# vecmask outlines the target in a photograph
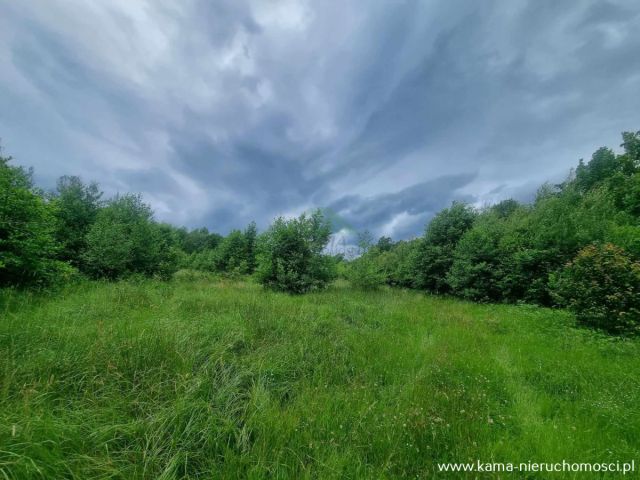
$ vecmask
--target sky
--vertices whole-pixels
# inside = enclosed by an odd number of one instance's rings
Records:
[[[402,239],[420,235],[431,216],[457,199],[481,206],[512,197],[526,202],[545,181],[562,181],[581,157],[587,159],[600,145],[619,149],[621,131],[640,130],[640,2],[595,0],[410,1],[338,0],[164,0],[0,0],[0,135],[4,154],[12,155],[18,164],[34,167],[38,184],[51,189],[60,175],[76,175],[99,182],[106,195],[138,191],[154,209],[157,219],[191,227],[203,226],[224,234],[253,220],[263,229],[277,216],[291,216],[316,207],[327,208],[342,228]]]

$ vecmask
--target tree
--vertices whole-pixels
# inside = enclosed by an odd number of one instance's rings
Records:
[[[597,150],[592,156],[590,161],[586,166],[581,159],[576,171],[576,175],[575,182],[581,191],[587,191],[600,184],[617,173],[622,168],[619,160],[611,149],[603,147]]]
[[[215,270],[222,273],[237,274],[244,274],[248,272],[247,251],[244,233],[238,230],[233,230],[224,238],[215,250]]]
[[[215,233],[210,233],[206,227],[201,227],[203,228],[194,229],[183,234],[182,243],[182,249],[189,254],[200,252],[206,249],[214,249],[219,245],[222,240],[222,236]]]
[[[490,207],[490,210],[496,214],[500,218],[507,218],[517,211],[521,206],[516,200],[512,199],[506,199]]]
[[[358,251],[360,255],[365,254],[372,248],[373,244],[373,237],[371,233],[367,230],[357,233],[357,239]]]
[[[500,242],[503,235],[503,222],[495,212],[488,212],[480,217],[471,229],[466,232],[457,244],[453,254],[453,261],[447,275],[446,280],[453,293],[462,297],[474,300],[489,301],[502,300],[503,292],[500,284],[503,277],[501,265],[503,257],[500,247]]]
[[[354,287],[368,290],[377,288],[385,284],[386,277],[381,264],[378,260],[378,253],[375,248],[368,251],[359,257],[348,262],[345,273],[347,278]]]
[[[384,252],[390,251],[393,248],[394,244],[393,240],[390,237],[386,236],[381,236],[376,244],[376,247],[379,251]]]
[[[450,208],[446,208],[441,211],[432,219],[427,228],[416,257],[416,287],[425,289],[435,292],[446,292],[449,288],[445,277],[453,262],[453,252],[458,242],[462,237],[472,226],[477,216],[477,212],[470,206],[464,203],[454,202]]]
[[[57,250],[54,234],[55,216],[55,206],[45,200],[40,191],[33,186],[32,172],[9,164],[11,158],[0,157],[0,286],[16,286],[44,284],[51,281],[64,265],[54,260]]]
[[[331,233],[331,225],[319,209],[310,215],[304,214],[297,218],[291,219],[277,218],[266,232],[259,236],[258,245],[258,259],[257,278],[264,285],[272,289],[294,293],[302,293],[326,286],[328,282],[334,278],[334,263],[329,256],[323,254],[324,249],[328,243]]]
[[[149,275],[158,274],[165,275],[175,268],[172,258],[173,251],[162,241],[161,227],[153,221],[153,215],[150,207],[143,202],[140,195],[129,194],[111,200],[98,214],[95,222],[87,234],[87,248],[84,258],[88,272],[95,277],[118,278],[134,273]]]
[[[244,232],[245,255],[246,269],[246,274],[251,274],[255,271],[256,265],[256,254],[257,234],[257,230],[256,223],[252,221],[247,227]]]
[[[416,262],[418,250],[421,242],[418,238],[410,241],[397,241],[388,251],[379,251],[376,260],[384,274],[386,283],[393,286],[408,288],[414,287],[416,279]]]
[[[624,149],[624,153],[620,158],[620,162],[622,165],[623,172],[627,175],[632,175],[640,170],[640,131],[635,132],[622,132],[623,142],[621,145]]]
[[[86,236],[100,209],[102,193],[95,182],[85,185],[78,176],[63,176],[58,180],[56,190],[53,194],[53,199],[57,204],[56,215],[57,219],[56,234],[56,239],[60,243],[59,258],[81,268],[81,260],[86,248]]]

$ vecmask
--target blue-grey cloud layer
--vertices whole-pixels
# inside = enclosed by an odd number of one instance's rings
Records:
[[[191,0],[185,2],[109,0],[93,2],[35,0],[31,2],[0,2],[0,133],[5,149],[21,163],[34,166],[41,182],[50,186],[58,175],[71,173],[98,180],[107,192],[141,191],[161,219],[192,226],[205,225],[222,233],[255,219],[263,227],[275,216],[295,214],[312,207],[328,207],[350,227],[403,238],[418,234],[432,214],[456,198],[481,204],[509,196],[526,197],[540,182],[561,178],[576,161],[601,145],[618,145],[620,130],[640,129],[640,3],[625,1],[584,0],[575,2],[531,1],[492,2],[393,0],[379,2]]]

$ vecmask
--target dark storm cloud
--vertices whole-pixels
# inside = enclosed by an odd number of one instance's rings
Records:
[[[619,131],[640,128],[640,5],[623,1],[432,2],[405,0],[382,2],[240,1],[134,2],[115,0],[108,2],[7,2],[0,7],[0,135],[6,150],[24,164],[35,166],[39,181],[50,187],[58,175],[73,173],[98,180],[108,193],[140,191],[162,220],[226,232],[254,220],[263,228],[276,215],[293,215],[317,206],[330,209],[343,227],[404,238],[418,234],[431,216],[455,199],[480,205],[510,196],[527,200],[541,182],[561,180],[580,157],[587,157],[600,145],[619,145]]]

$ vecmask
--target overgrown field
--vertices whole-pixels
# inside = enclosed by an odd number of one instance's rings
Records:
[[[494,461],[517,462],[537,461],[612,462],[640,460],[640,342],[616,339],[573,327],[572,317],[562,312],[527,306],[479,305],[398,290],[362,293],[340,283],[321,293],[293,296],[266,291],[251,283],[200,279],[81,284],[48,298],[4,292],[0,298],[0,478],[155,479],[192,478],[426,478],[437,474],[437,462]],[[584,474],[555,474],[552,478],[594,478]],[[529,478],[550,478],[548,474],[529,474]]]

